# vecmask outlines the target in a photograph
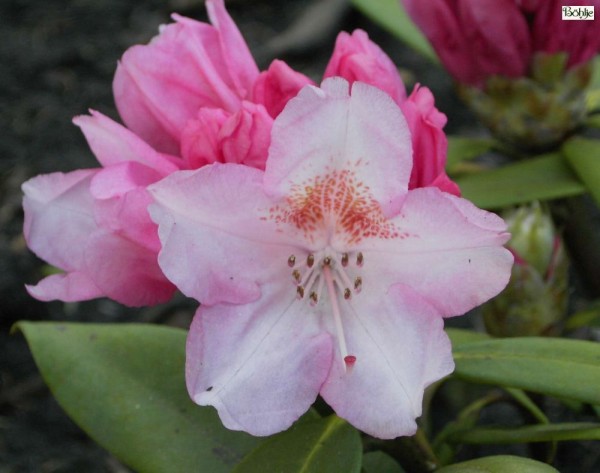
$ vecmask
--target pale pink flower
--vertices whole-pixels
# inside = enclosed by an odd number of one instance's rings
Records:
[[[348,82],[338,77],[324,81],[321,89],[308,85],[292,100],[274,122],[266,171],[234,164],[215,164],[196,171],[177,172],[149,188],[156,203],[150,207],[163,247],[158,259],[164,272],[187,295],[201,302],[188,335],[186,373],[188,392],[197,404],[215,406],[226,427],[265,436],[288,428],[321,395],[336,413],[363,431],[382,439],[414,434],[421,407],[424,387],[453,371],[451,349],[441,317],[459,315],[497,294],[507,284],[513,256],[501,246],[508,238],[504,222],[496,215],[477,209],[471,203],[433,187],[407,190],[412,166],[411,135],[402,112],[388,94],[357,81],[350,90]]]

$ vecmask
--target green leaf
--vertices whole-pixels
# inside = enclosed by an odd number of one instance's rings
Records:
[[[337,416],[333,415],[326,418],[304,422],[295,425],[290,429],[272,437],[246,456],[234,469],[233,473],[262,473],[267,471],[293,473],[315,473],[360,472],[362,459],[362,445],[358,431]]]
[[[593,404],[600,404],[600,344],[586,341],[535,337],[522,337],[473,342],[456,346],[453,351],[456,366],[455,375],[469,381],[518,388]]]
[[[460,162],[473,159],[489,151],[494,145],[494,141],[489,138],[471,138],[459,136],[448,136],[448,151],[446,168],[451,172]]]
[[[451,341],[453,347],[456,347],[462,344],[478,341],[486,340],[491,339],[489,335],[481,332],[477,332],[472,330],[467,329],[451,328],[446,328],[445,330],[447,334]]]
[[[585,193],[585,187],[577,178],[566,164],[560,154],[553,153],[511,164],[488,171],[467,175],[456,179],[456,183],[460,186],[463,197],[470,200],[478,206],[490,209],[525,203],[535,200],[545,200],[575,195]]]
[[[569,140],[562,146],[567,160],[577,175],[585,185],[598,204],[600,205],[600,140],[582,138],[578,137]]]
[[[600,423],[563,423],[561,424],[543,424],[514,428],[503,428],[477,427],[459,432],[455,432],[446,440],[456,443],[481,444],[505,444],[554,441],[575,440],[600,440]]]
[[[506,455],[497,455],[459,463],[438,469],[435,473],[517,473],[558,473],[558,470],[546,464],[526,458]]]
[[[24,333],[39,369],[60,405],[93,439],[138,472],[183,472],[194,471],[227,472],[261,441],[246,434],[227,430],[222,425],[214,409],[193,404],[186,391],[184,377],[185,340],[186,332],[182,330],[141,324],[93,324],[20,322],[17,327]]]
[[[585,125],[589,127],[596,128],[600,128],[600,113],[595,113],[597,114],[590,115],[586,120]],[[600,96],[600,91],[598,91],[598,95]]]
[[[565,330],[575,330],[579,328],[589,326],[596,327],[600,327],[600,301],[595,301],[590,307],[585,310],[576,313],[572,315],[565,321]]]
[[[427,40],[409,17],[401,4],[400,0],[352,0],[354,6],[371,19],[432,61],[438,62],[437,56]]]
[[[385,453],[380,451],[366,453],[363,457],[363,473],[405,473],[405,471],[395,460]]]

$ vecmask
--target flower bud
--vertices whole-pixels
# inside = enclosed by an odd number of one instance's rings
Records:
[[[504,337],[519,336],[552,335],[558,333],[560,323],[566,314],[567,304],[567,276],[568,260],[560,237],[555,229],[550,216],[537,201],[529,206],[525,206],[506,212],[503,216],[507,223],[512,236],[508,246],[515,256],[515,260],[510,281],[506,289],[498,296],[483,306],[483,313],[486,329],[491,335]]]

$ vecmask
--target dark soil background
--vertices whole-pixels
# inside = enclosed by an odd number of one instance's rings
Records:
[[[117,61],[129,45],[146,42],[157,33],[158,25],[169,21],[169,14],[174,11],[198,19],[206,19],[203,2],[199,0],[125,0],[3,0],[0,4],[0,391],[0,473],[125,472],[130,471],[90,439],[68,419],[49,393],[38,373],[22,335],[9,335],[10,325],[19,320],[56,320],[105,322],[140,321],[188,326],[194,305],[180,298],[165,306],[134,311],[106,299],[75,304],[43,303],[30,298],[24,289],[24,283],[36,283],[42,276],[44,264],[28,251],[22,236],[21,183],[36,174],[98,166],[80,131],[70,122],[73,116],[85,113],[90,106],[118,119],[112,99],[111,83]],[[228,0],[228,7],[263,69],[276,56],[286,59],[295,68],[319,81],[332,49],[337,31],[364,28],[401,68],[410,87],[415,78],[433,90],[439,108],[450,116],[447,132],[476,134],[482,131],[468,112],[457,100],[450,80],[444,72],[408,50],[400,43],[339,0],[299,0],[273,1]],[[598,446],[588,442],[560,446],[557,466],[562,471],[583,472],[600,471]],[[314,9],[308,19],[302,15],[310,8]],[[565,413],[557,407],[563,422]]]

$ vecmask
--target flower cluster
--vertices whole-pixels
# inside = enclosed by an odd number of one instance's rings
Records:
[[[216,162],[242,164],[264,170],[273,121],[292,97],[313,81],[277,59],[266,70],[260,73],[243,38],[225,9],[222,0],[207,1],[211,25],[174,15],[175,23],[164,26],[150,44],[131,47],[119,63],[114,80],[114,97],[125,127],[96,111],[73,119],[83,132],[102,168],[39,176],[24,184],[25,234],[29,247],[39,256],[65,272],[49,276],[27,290],[40,300],[76,301],[105,296],[130,306],[151,305],[169,300],[176,288],[163,274],[156,261],[160,246],[155,225],[150,219],[146,209],[151,200],[146,187],[176,171],[197,168]],[[415,152],[411,187],[434,186],[458,195],[459,189],[444,173],[447,143],[442,129],[447,118],[435,108],[432,94],[427,88],[417,86],[408,99],[400,76],[391,60],[360,29],[351,34],[341,33],[323,77],[342,76],[352,83],[357,80],[377,86],[389,94],[402,108],[409,123]]]
[[[565,52],[568,56],[568,68],[573,67],[588,61],[597,54],[600,47],[600,36],[594,21],[562,21],[562,5],[574,5],[595,6],[596,10],[600,9],[600,0],[436,0],[428,1],[402,0],[412,18],[429,40],[446,68],[459,82],[481,88],[488,77],[496,75],[514,78],[528,75],[533,56],[539,52],[552,54]]]
[[[36,177],[24,184],[27,240],[34,252],[66,272],[48,277],[28,290],[40,299],[78,300],[104,295],[129,305],[152,304],[169,299],[175,287],[202,303],[191,326],[187,344],[186,378],[188,390],[195,403],[214,406],[228,428],[263,436],[286,429],[321,395],[339,415],[369,434],[386,439],[415,432],[425,386],[453,371],[450,343],[443,330],[443,318],[461,314],[499,293],[508,281],[513,257],[502,245],[509,239],[504,221],[458,197],[458,188],[443,172],[446,158],[445,116],[436,110],[430,90],[417,86],[409,96],[391,60],[361,30],[339,36],[320,87],[279,60],[260,73],[221,0],[206,1],[212,26],[179,16],[146,46],[135,46],[125,53],[115,76],[114,93],[125,127],[98,113],[76,118],[102,168]]]

